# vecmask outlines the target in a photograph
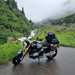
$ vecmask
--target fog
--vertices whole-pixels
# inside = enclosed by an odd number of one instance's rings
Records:
[[[17,3],[20,10],[23,6],[24,8],[26,17],[29,19],[30,19],[35,22],[42,21],[44,19],[48,18],[53,19],[58,18],[62,16],[70,14],[75,12],[75,0],[16,0]]]

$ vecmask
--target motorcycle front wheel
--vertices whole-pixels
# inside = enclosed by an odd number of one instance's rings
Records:
[[[15,66],[19,64],[21,62],[19,61],[15,58],[12,60],[12,62]]]
[[[19,54],[13,58],[12,63],[15,65],[21,64],[20,63],[23,59],[24,57],[22,53]]]

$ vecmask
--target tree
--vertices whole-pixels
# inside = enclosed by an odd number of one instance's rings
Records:
[[[22,8],[22,14],[25,16],[24,8]]]
[[[17,9],[17,2],[16,4],[15,0],[7,0],[6,3],[10,6],[8,7]]]
[[[5,0],[0,0],[0,3],[3,3],[4,1]]]

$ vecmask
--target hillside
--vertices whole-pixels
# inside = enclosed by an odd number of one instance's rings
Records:
[[[57,19],[53,21],[50,22],[53,24],[64,24],[65,23],[66,24],[75,23],[75,13],[61,18],[59,19]]]
[[[24,11],[23,7],[22,10],[19,10],[17,6],[17,2],[16,4],[15,0],[0,0],[0,38],[2,39],[4,35],[4,39],[6,36],[13,36],[13,33],[17,35],[21,33],[23,33],[21,34],[29,32],[30,28],[31,30],[32,22],[27,19],[24,12]]]
[[[65,24],[66,25],[75,23],[75,13],[68,15],[62,17],[58,19],[49,19],[49,18],[42,21],[38,23],[37,24],[42,25],[52,25],[50,24],[54,25],[61,24],[59,25],[64,25]],[[35,24],[35,25],[36,25],[36,24]]]

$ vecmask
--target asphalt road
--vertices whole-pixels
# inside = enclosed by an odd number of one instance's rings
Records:
[[[54,60],[50,62],[45,62],[45,60],[41,60],[43,61],[39,64],[32,62],[26,57],[25,60],[23,60],[22,64],[20,64],[17,66],[16,67],[14,66],[13,65],[11,62],[7,64],[3,65],[0,65],[0,75],[75,75],[75,48],[72,48],[62,47],[58,49],[58,54]]]

